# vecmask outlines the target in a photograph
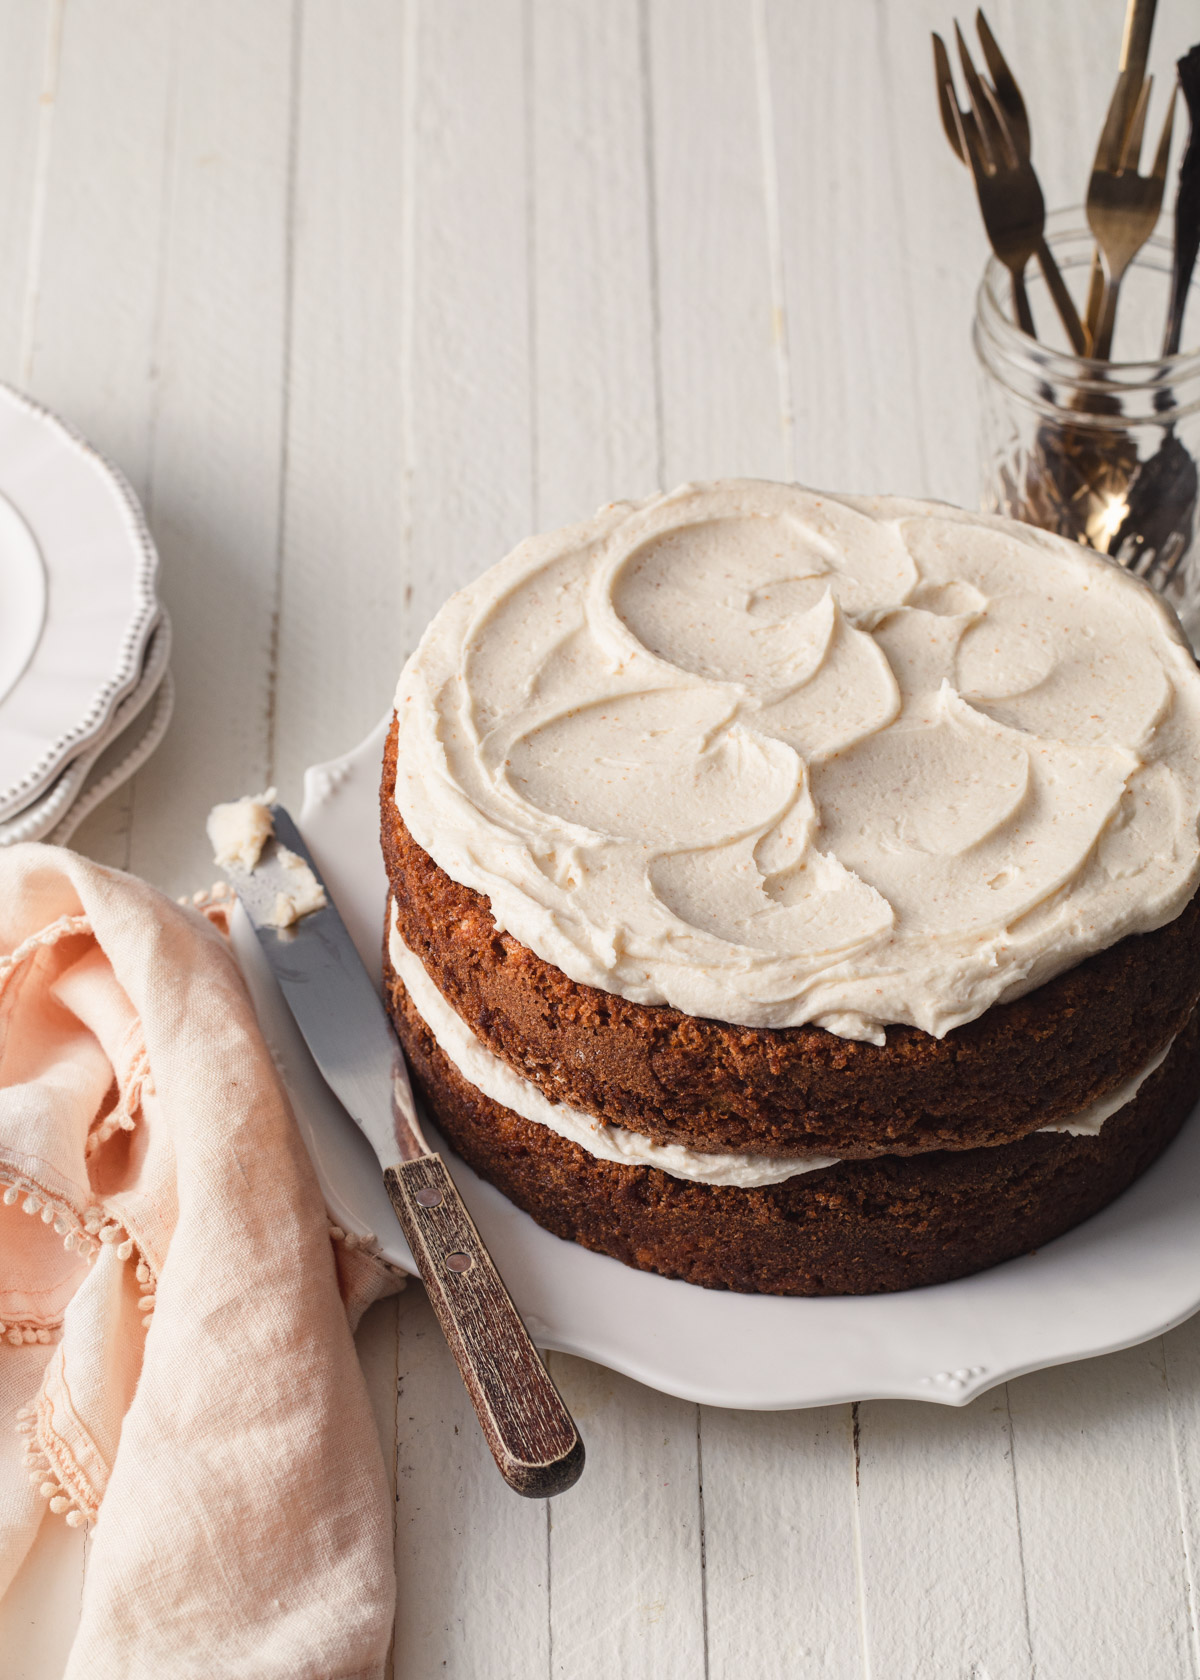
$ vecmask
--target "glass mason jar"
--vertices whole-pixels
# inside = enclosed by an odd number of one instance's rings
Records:
[[[1170,240],[1155,236],[1145,244],[1125,275],[1118,302],[1114,348],[1122,361],[1099,362],[1072,354],[1039,269],[1031,262],[1026,280],[1039,336],[1035,341],[1014,324],[1009,272],[994,257],[988,262],[977,297],[973,339],[982,372],[983,507],[1086,543],[1139,573],[1172,602],[1195,646],[1200,648],[1200,544],[1195,539],[1200,443],[1200,350],[1164,357],[1160,352],[1170,293],[1172,253]],[[1094,245],[1081,209],[1055,212],[1046,218],[1046,237],[1082,315]],[[1184,329],[1200,335],[1200,300],[1193,289]]]

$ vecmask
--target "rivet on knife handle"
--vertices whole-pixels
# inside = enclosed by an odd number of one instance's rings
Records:
[[[476,1411],[487,1443],[504,1478],[520,1494],[541,1499],[564,1491],[577,1481],[584,1465],[584,1445],[439,1155],[430,1153],[385,1170],[387,1190]]]

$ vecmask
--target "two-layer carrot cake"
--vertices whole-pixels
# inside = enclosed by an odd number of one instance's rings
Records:
[[[1195,1098],[1200,1047],[1200,673],[1171,611],[1144,585],[1099,555],[1023,525],[914,500],[837,497],[759,481],[724,481],[604,509],[590,522],[530,540],[445,604],[402,673],[382,781],[382,837],[391,888],[384,958],[390,1008],[418,1081],[444,1135],[467,1162],[549,1230],[637,1266],[712,1287],[799,1294],[868,1293],[951,1279],[1035,1248],[1097,1211],[1144,1171],[1175,1133]]]

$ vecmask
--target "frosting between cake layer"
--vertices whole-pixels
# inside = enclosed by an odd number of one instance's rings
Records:
[[[1098,1135],[1106,1120],[1132,1101],[1140,1087],[1164,1062],[1174,1042],[1173,1038],[1140,1071],[1131,1076],[1107,1095],[1093,1103],[1083,1110],[1040,1128],[1042,1132],[1067,1134],[1074,1136]]]
[[[641,1134],[614,1127],[568,1105],[556,1103],[482,1044],[437,988],[421,962],[401,938],[393,906],[389,913],[388,947],[390,962],[440,1049],[466,1081],[485,1096],[535,1124],[542,1125],[600,1159],[623,1165],[653,1166],[675,1177],[709,1185],[755,1189],[838,1164],[833,1157],[786,1158],[730,1153],[706,1153],[678,1145],[660,1145]],[[1131,1101],[1144,1081],[1162,1064],[1170,1050],[1170,1043],[1151,1062],[1109,1094],[1077,1113],[1039,1130],[1077,1135],[1097,1135],[1108,1118]]]
[[[414,953],[405,945],[397,929],[393,909],[389,935],[389,958],[439,1048],[468,1082],[491,1100],[581,1146],[595,1157],[625,1165],[654,1166],[673,1176],[707,1184],[749,1188],[777,1183],[800,1174],[837,1164],[835,1158],[783,1159],[755,1155],[707,1154],[679,1145],[661,1145],[640,1134],[612,1126],[568,1105],[555,1103],[484,1046],[439,991]]]
[[[1151,931],[1178,916],[1200,881],[1200,674],[1170,609],[1142,583],[1093,552],[1009,521],[896,498],[843,498],[754,481],[726,481],[603,509],[591,522],[529,541],[446,603],[400,678],[397,806],[415,839],[453,879],[488,896],[496,924],[575,980],[631,999],[751,1027],[816,1024],[842,1036],[883,1043],[887,1024],[906,1021],[938,1037],[1132,933]]]

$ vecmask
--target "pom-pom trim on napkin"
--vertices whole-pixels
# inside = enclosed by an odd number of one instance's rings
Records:
[[[137,1304],[145,1331],[151,1326],[156,1300],[157,1279],[128,1229],[99,1203],[89,1205],[80,1216],[71,1204],[53,1196],[35,1181],[21,1176],[5,1184],[0,1199],[8,1207],[19,1203],[24,1213],[54,1227],[68,1252],[76,1252],[91,1265],[103,1245],[115,1245],[118,1260],[126,1262],[137,1256],[135,1277],[143,1289]],[[55,1439],[52,1429],[39,1430],[39,1401],[17,1413],[16,1429],[26,1439],[25,1468],[54,1513],[63,1515],[69,1526],[80,1527],[95,1519],[97,1511],[83,1494],[70,1486],[64,1467],[51,1457]],[[154,1088],[147,1052],[142,1045],[134,1053],[127,1077],[118,1089],[116,1102],[91,1129],[85,1148],[89,1156],[119,1130],[133,1130],[144,1099]],[[0,988],[23,960],[45,945],[76,934],[92,932],[86,917],[69,917],[15,951],[0,971]],[[0,1323],[0,1345],[48,1344],[59,1339],[63,1322],[61,1315],[55,1320]]]
[[[157,1277],[128,1229],[99,1203],[90,1204],[80,1215],[71,1203],[51,1194],[35,1180],[23,1176],[0,1180],[0,1201],[52,1226],[68,1252],[77,1252],[90,1266],[104,1245],[114,1244],[120,1261],[136,1260],[136,1279],[143,1289],[137,1304],[145,1331],[150,1328],[156,1303]],[[25,1440],[24,1466],[53,1513],[63,1515],[69,1526],[81,1527],[96,1519],[98,1507],[82,1488],[72,1487],[68,1459],[56,1462],[56,1438],[43,1393],[16,1415],[16,1430]],[[120,1130],[133,1131],[145,1097],[154,1093],[154,1081],[144,1043],[136,1041],[129,1048],[128,1070],[115,1084],[112,1104],[94,1120],[84,1148],[89,1157]],[[66,916],[24,942],[0,962],[0,993],[24,961],[63,939],[93,933],[88,916]],[[57,1342],[62,1334],[63,1317],[0,1322],[0,1348]],[[178,902],[202,915],[228,937],[233,896],[224,882]],[[327,1216],[329,1238],[350,1253],[357,1251],[368,1256],[403,1283],[407,1275],[383,1258],[375,1233],[349,1231]]]
[[[63,939],[79,935],[90,935],[92,931],[91,922],[86,915],[64,915],[48,927],[32,935],[16,948],[5,958],[0,958],[0,991],[23,962],[43,948],[56,944]]]
[[[52,1513],[64,1515],[66,1523],[72,1527],[82,1527],[95,1518],[96,1512],[85,1507],[68,1488],[58,1467],[54,1465],[45,1449],[36,1438],[38,1420],[37,1407],[26,1407],[17,1413],[16,1427],[18,1434],[27,1438],[27,1450],[23,1461],[33,1483],[47,1502]]]
[[[116,1243],[118,1258],[125,1262],[138,1251],[136,1242],[124,1225],[105,1210],[101,1204],[92,1204],[79,1217],[69,1203],[52,1197],[34,1181],[20,1177],[5,1184],[0,1200],[9,1207],[18,1203],[27,1215],[41,1217],[43,1223],[53,1225],[68,1252],[75,1250],[89,1263],[94,1260],[102,1244]],[[143,1300],[138,1305],[145,1315],[143,1325],[148,1328],[154,1304],[153,1293],[154,1276],[150,1266],[139,1253],[136,1277],[146,1287]],[[7,1334],[0,1328],[0,1340],[7,1340],[14,1346],[20,1345],[9,1326]],[[43,1326],[51,1330],[61,1328],[62,1317]],[[26,1341],[44,1339],[38,1336],[21,1336]]]
[[[62,1236],[66,1250],[77,1252],[91,1264],[103,1245],[115,1244],[118,1258],[124,1262],[137,1257],[135,1276],[143,1291],[138,1303],[144,1329],[149,1329],[155,1308],[157,1279],[128,1229],[97,1204],[90,1205],[80,1218],[70,1205],[48,1195],[38,1183],[21,1177],[6,1184],[0,1199],[8,1207],[18,1203],[27,1215],[40,1218]],[[16,1413],[16,1432],[26,1438],[25,1468],[54,1513],[64,1515],[69,1526],[79,1527],[95,1519],[97,1512],[81,1494],[71,1488],[62,1467],[52,1457],[53,1431],[38,1431],[40,1400]],[[53,1321],[0,1324],[0,1344],[15,1347],[35,1343],[48,1344],[58,1339],[63,1323],[61,1316]],[[138,1076],[138,1099],[131,1112],[140,1106],[140,1090],[147,1088],[148,1066]]]
[[[123,1086],[116,1087],[116,1097],[112,1107],[96,1118],[85,1145],[85,1155],[89,1157],[119,1130],[133,1131],[145,1096],[154,1094],[155,1089],[146,1049],[142,1046],[135,1050]]]
[[[47,1195],[43,1188],[29,1179],[17,1179],[5,1185],[0,1200],[9,1207],[19,1202],[25,1213],[53,1226],[63,1237],[65,1248],[78,1252],[91,1264],[103,1245],[116,1244],[117,1257],[125,1262],[136,1257],[136,1278],[143,1292],[138,1301],[144,1329],[150,1328],[156,1301],[157,1278],[127,1229],[95,1203],[86,1209],[81,1220],[68,1205]],[[17,1412],[16,1432],[25,1438],[24,1466],[53,1513],[63,1515],[70,1526],[79,1527],[95,1520],[97,1512],[83,1494],[71,1487],[64,1469],[51,1457],[55,1438],[52,1429],[39,1430],[39,1401]],[[62,1326],[62,1318],[53,1321],[0,1324],[0,1345],[18,1346],[35,1343],[48,1344],[58,1339]],[[347,1250],[364,1252],[406,1283],[407,1277],[380,1256],[378,1239],[373,1232],[355,1233],[328,1221],[329,1238]]]
[[[328,1233],[333,1242],[340,1242],[349,1250],[358,1249],[377,1258],[381,1258],[379,1241],[373,1232],[367,1231],[360,1234],[346,1230],[329,1219],[328,1226]]]

